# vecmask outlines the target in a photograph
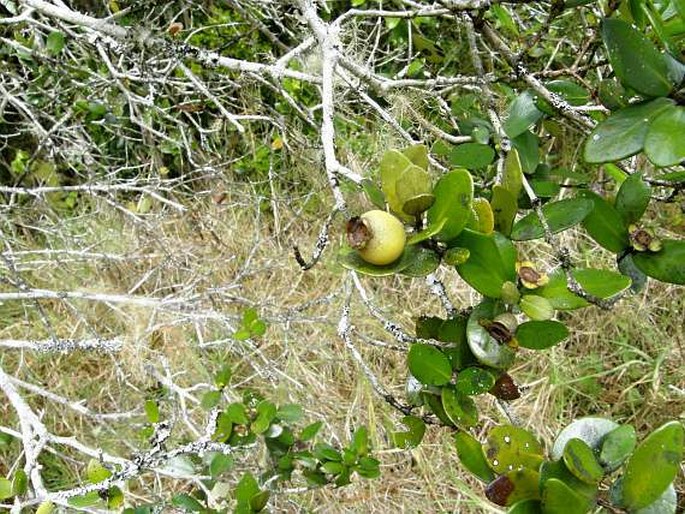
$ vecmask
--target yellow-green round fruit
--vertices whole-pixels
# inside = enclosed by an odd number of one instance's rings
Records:
[[[406,235],[402,222],[394,216],[382,210],[371,210],[356,218],[351,219],[348,223],[347,231],[348,239],[352,247],[356,249],[362,259],[369,263],[377,265],[387,265],[397,260],[403,252],[406,241]]]

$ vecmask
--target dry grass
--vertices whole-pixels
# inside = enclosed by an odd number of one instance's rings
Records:
[[[72,338],[92,332],[125,339],[124,351],[113,357],[78,353],[62,356],[7,353],[0,355],[1,366],[15,376],[73,400],[84,398],[94,412],[139,410],[156,383],[149,371],[165,361],[182,386],[208,382],[212,371],[229,361],[236,373],[233,383],[257,389],[276,402],[299,402],[305,407],[308,420],[325,419],[323,437],[344,442],[358,424],[367,424],[382,465],[382,479],[362,481],[341,490],[327,488],[299,494],[280,493],[273,499],[274,512],[500,512],[482,498],[481,488],[459,465],[448,430],[432,429],[419,449],[399,452],[388,443],[389,430],[398,429],[399,415],[377,398],[335,334],[342,303],[344,272],[335,262],[342,222],[337,227],[323,263],[303,274],[292,257],[291,244],[312,249],[326,205],[316,198],[317,185],[310,194],[297,197],[286,191],[276,191],[262,211],[252,186],[227,182],[209,185],[208,191],[224,189],[228,196],[217,206],[210,193],[184,199],[189,209],[185,214],[165,214],[157,207],[149,214],[135,219],[98,202],[80,217],[62,219],[58,231],[48,217],[38,238],[33,230],[11,233],[13,249],[82,247],[131,257],[124,261],[95,260],[31,264],[27,258],[23,275],[32,286],[58,290],[83,290],[163,298],[168,294],[185,295],[198,312],[221,314],[221,321],[208,317],[193,320],[177,312],[85,301],[41,301],[56,334]],[[668,419],[685,418],[684,334],[682,320],[685,302],[681,289],[652,282],[642,294],[625,300],[609,313],[593,308],[565,315],[574,336],[562,346],[538,355],[523,350],[513,375],[527,387],[523,398],[513,403],[514,414],[549,443],[562,426],[578,416],[600,415],[635,424],[641,435]],[[102,425],[35,395],[28,395],[31,405],[44,412],[43,419],[56,434],[76,434],[87,443],[126,453],[144,443],[137,434],[145,417]],[[391,278],[364,280],[370,294],[387,315],[411,331],[416,315],[442,313],[438,301],[428,293],[421,279]],[[32,304],[2,304],[0,336],[37,339],[46,336]],[[368,346],[358,336],[355,342],[389,389],[401,396],[406,372],[404,355]],[[43,462],[50,487],[75,485],[84,469],[83,460],[62,448],[60,456],[49,455]],[[231,321],[236,325],[245,306],[256,306],[269,325],[268,333],[252,347],[229,340]],[[389,339],[357,300],[353,307],[354,334]],[[456,305],[466,306],[476,299],[453,271],[441,274]],[[487,398],[479,400],[485,428],[502,417]],[[0,474],[6,471],[19,446],[0,449]],[[527,254],[545,261],[550,255],[543,246],[526,248]],[[0,416],[8,425],[14,419],[10,407],[0,405]],[[131,487],[142,496],[153,488],[152,483],[135,483]],[[172,403],[162,403],[162,415],[173,416]],[[260,456],[244,465],[259,465]],[[577,237],[566,242],[578,246]]]

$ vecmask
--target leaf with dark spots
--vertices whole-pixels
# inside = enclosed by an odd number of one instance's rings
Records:
[[[503,507],[507,505],[507,500],[514,491],[514,483],[505,475],[501,475],[494,480],[486,487],[485,492],[486,497],[492,502]]]

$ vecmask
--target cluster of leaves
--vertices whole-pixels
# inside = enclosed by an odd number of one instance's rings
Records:
[[[582,420],[568,427],[556,442],[551,461],[544,461],[542,447],[533,436],[519,428],[503,426],[493,429],[484,448],[466,432],[480,422],[475,396],[488,393],[506,401],[519,397],[518,389],[508,372],[520,349],[545,350],[566,339],[570,332],[562,322],[554,319],[556,313],[610,301],[628,289],[641,291],[648,278],[685,285],[685,241],[661,238],[643,217],[654,194],[652,183],[671,185],[683,179],[683,171],[662,173],[626,172],[613,163],[604,167],[616,183],[616,195],[604,197],[593,190],[586,177],[551,169],[541,152],[538,133],[545,130],[544,120],[555,115],[555,107],[526,90],[511,100],[503,128],[512,145],[498,174],[494,165],[498,149],[490,142],[493,128],[485,121],[470,124],[471,142],[452,147],[438,142],[431,153],[448,159],[453,169],[434,180],[429,171],[428,149],[422,145],[385,152],[380,162],[380,187],[370,179],[363,184],[367,197],[377,208],[388,209],[406,224],[410,233],[404,253],[393,263],[381,267],[366,262],[348,247],[340,252],[342,266],[371,276],[402,275],[412,277],[428,275],[442,265],[452,267],[484,300],[448,319],[420,318],[415,329],[418,340],[409,349],[407,394],[413,407],[422,407],[446,425],[462,430],[457,436],[460,457],[466,466],[488,484],[487,498],[516,512],[586,512],[595,506],[599,484],[626,462],[622,477],[613,483],[610,503],[633,512],[674,512],[675,506],[673,483],[683,451],[683,428],[675,421],[654,432],[635,450],[635,429],[608,421]],[[613,114],[592,113],[599,122],[583,145],[587,164],[614,162],[643,151],[655,169],[681,164],[685,158],[685,113],[678,88],[685,74],[685,66],[668,53],[659,53],[654,44],[624,21],[611,18],[602,21],[602,36],[615,76],[599,88],[600,99]],[[575,268],[560,255],[562,266],[547,274],[521,256],[515,242],[544,239],[574,227],[582,228],[598,245],[615,254],[618,269]],[[585,104],[592,96],[586,88],[566,79],[547,82],[546,87],[572,106]],[[411,414],[401,419],[408,431],[394,433],[396,445],[409,448],[421,443],[427,418]],[[562,179],[574,183],[575,195],[560,197]],[[643,479],[648,465],[657,474],[654,481]]]
[[[600,497],[600,485],[609,485],[608,498],[603,498],[605,504],[634,513],[658,513],[675,512],[677,501],[673,483],[685,450],[685,430],[680,422],[675,421],[667,423],[651,433],[637,446],[636,429],[631,425],[621,425],[604,418],[581,418],[568,425],[557,437],[549,454],[549,459],[545,459],[543,447],[533,434],[518,427],[507,425],[497,426],[490,430],[483,444],[464,431],[455,435],[457,452],[463,465],[487,485],[485,491],[487,497],[496,504],[510,507],[509,512],[517,514],[583,514],[595,508]]]

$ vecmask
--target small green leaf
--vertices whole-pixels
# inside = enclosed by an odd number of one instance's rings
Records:
[[[372,180],[368,179],[363,179],[361,183],[362,187],[368,198],[374,206],[381,210],[385,210],[385,196],[383,192]]]
[[[455,147],[450,154],[450,164],[453,166],[460,166],[470,170],[484,168],[490,164],[495,159],[495,152],[490,145],[475,143],[465,143]]]
[[[496,381],[496,377],[492,372],[480,367],[473,366],[459,371],[455,384],[455,388],[459,393],[467,395],[476,395],[484,393],[490,390],[494,385]]]
[[[174,495],[172,499],[172,504],[177,507],[187,512],[201,512],[205,510],[204,506],[196,499],[188,494],[183,493]]]
[[[508,190],[504,187],[499,185],[493,185],[492,192],[491,207],[493,212],[494,220],[494,229],[504,235],[510,236],[517,210],[517,201],[515,196]]]
[[[642,178],[641,173],[634,173],[627,178],[622,184],[617,194],[614,207],[622,217],[625,224],[628,225],[635,223],[642,217],[649,203],[651,196],[651,188]]]
[[[5,478],[0,478],[0,500],[4,500],[10,498],[14,495],[13,490],[12,483],[9,479]]]
[[[252,497],[253,497],[260,492],[259,485],[254,477],[250,472],[246,472],[239,481],[234,492],[236,500],[240,503],[249,503]]]
[[[651,123],[647,132],[644,147],[645,153],[652,163],[659,167],[672,166],[678,164],[685,159],[685,124],[685,107],[679,106],[668,106],[670,107],[654,119]]]
[[[539,138],[530,131],[526,131],[511,140],[514,149],[516,149],[519,157],[522,171],[527,174],[534,173],[540,161],[539,148]]]
[[[65,37],[63,33],[58,31],[56,31],[49,34],[46,40],[46,49],[50,54],[55,55],[59,54],[63,49],[65,45]]]
[[[107,508],[110,510],[118,510],[123,504],[125,499],[123,493],[120,488],[116,486],[111,486],[107,491]]]
[[[603,247],[612,252],[619,253],[628,247],[628,233],[621,214],[608,202],[603,198],[595,193],[587,190],[579,191],[579,197],[592,200],[594,204],[592,211],[587,215],[583,222],[583,226],[590,236]]]
[[[515,267],[517,256],[516,248],[508,238],[496,232],[487,235],[472,231],[465,228],[451,246],[466,248],[470,253],[469,259],[462,264],[456,266],[457,271],[464,280],[481,294],[491,298],[497,298],[501,296],[502,287],[505,282],[516,282],[516,271]]]
[[[496,315],[500,313],[493,303],[489,302],[483,302],[474,309],[469,317],[467,325],[467,339],[469,348],[478,361],[487,366],[499,369],[507,369],[513,363],[515,356],[514,351],[506,345],[499,342],[488,332],[486,327],[487,323],[492,321]]]
[[[83,495],[75,496],[68,498],[69,505],[80,508],[84,508],[92,506],[100,502],[101,500],[98,491],[93,491]]]
[[[247,410],[246,406],[242,403],[238,402],[234,402],[226,408],[225,413],[228,419],[233,423],[241,425],[246,425],[250,422],[247,416]]]
[[[622,425],[607,434],[603,441],[599,457],[602,464],[608,471],[614,471],[631,455],[635,448],[636,444],[636,431],[632,425]]]
[[[427,147],[423,144],[418,144],[405,148],[400,152],[411,161],[415,165],[423,169],[424,170],[428,170],[429,163]]]
[[[451,386],[442,388],[441,396],[443,409],[452,422],[458,427],[467,428],[475,426],[478,422],[478,411],[474,401],[471,397],[461,393]]]
[[[401,270],[400,274],[412,277],[423,277],[435,271],[438,267],[440,263],[440,259],[436,252],[430,249],[421,247],[417,247],[413,254],[413,259],[410,265]]]
[[[500,425],[491,429],[487,437],[486,443],[483,448],[484,454],[491,469],[500,475],[520,468],[538,469],[543,460],[543,450],[542,446],[533,434],[521,428],[510,425]]]
[[[653,432],[640,444],[627,461],[623,478],[623,505],[632,510],[643,508],[658,500],[675,478],[679,470],[685,444],[685,430],[680,422],[672,421],[662,426]]]
[[[232,374],[231,368],[227,365],[224,365],[216,374],[214,380],[215,385],[218,389],[222,389],[228,385],[230,381]]]
[[[635,266],[647,275],[663,282],[685,285],[685,241],[667,240],[662,240],[662,249],[658,252],[654,253],[650,252],[642,252],[633,254],[632,257]]]
[[[440,386],[446,384],[451,379],[452,373],[452,369],[449,360],[442,351],[430,345],[420,344],[412,344],[408,356],[408,367],[413,376],[422,383],[427,385]]]
[[[402,432],[393,432],[392,437],[393,443],[398,447],[406,449],[417,447],[421,442],[425,433],[425,423],[421,418],[409,415],[404,417],[400,420],[409,430]]]
[[[563,459],[556,461],[547,461],[543,462],[540,468],[540,485],[542,489],[546,481],[552,479],[557,479],[563,482],[575,492],[587,500],[588,509],[592,506],[598,493],[598,484],[595,483],[591,484],[583,482],[570,472]]]
[[[462,465],[481,480],[487,483],[491,481],[496,477],[486,461],[481,443],[467,432],[459,431],[455,436],[455,442],[458,456]]]
[[[584,149],[584,159],[590,163],[601,163],[620,160],[642,151],[651,122],[662,113],[669,109],[673,104],[672,100],[665,98],[659,98],[648,102],[629,106],[614,113],[595,127],[588,137]]]
[[[632,27],[626,22],[616,18],[603,20],[601,30],[602,38],[608,54],[609,61],[614,71],[623,84],[647,96],[656,97],[662,97],[668,95],[672,88],[669,78],[668,66],[663,55],[657,49],[644,35]]]
[[[323,421],[317,421],[305,427],[300,434],[299,439],[304,442],[308,441],[314,438],[317,434],[323,425]]]
[[[354,432],[350,446],[350,449],[353,450],[356,456],[364,456],[368,454],[369,450],[369,439],[368,430],[365,426],[361,426]]]
[[[555,478],[547,480],[544,484],[542,494],[542,509],[545,514],[586,514],[588,511],[588,502],[580,495],[570,488],[563,482]]]
[[[595,457],[593,450],[581,439],[571,438],[567,443],[564,449],[563,458],[566,465],[569,470],[575,477],[584,482],[590,484],[598,484],[605,473]]]
[[[147,400],[145,403],[144,408],[146,415],[146,417],[149,423],[158,423],[160,418],[158,406],[156,401],[152,400]]]
[[[502,185],[515,199],[518,198],[523,186],[523,168],[517,148],[513,148],[507,155],[505,159],[503,175],[502,176]]]
[[[549,319],[554,316],[554,308],[549,300],[541,296],[535,295],[523,295],[520,300],[519,305],[520,309],[532,320],[537,321],[544,321]]]
[[[546,320],[548,321],[530,321],[520,324],[517,328],[515,336],[520,346],[531,349],[538,350],[546,349],[551,347],[566,339],[569,335],[569,331],[565,325],[557,321]]]
[[[19,468],[15,472],[12,482],[13,495],[17,496],[21,496],[27,493],[28,487],[28,478],[26,473],[23,469]]]
[[[592,211],[594,206],[592,201],[581,198],[571,198],[545,204],[542,208],[543,214],[552,233],[557,233],[572,227],[582,222],[588,215]],[[540,220],[536,212],[531,212],[514,224],[510,237],[514,240],[530,240],[544,237],[544,229]]]
[[[278,408],[277,416],[279,419],[288,423],[294,423],[300,420],[304,415],[304,411],[303,407],[297,404],[285,404]]]
[[[55,507],[54,503],[50,501],[45,501],[40,504],[36,511],[36,514],[53,514]]]
[[[263,400],[256,406],[257,416],[251,425],[251,428],[254,433],[259,434],[266,432],[277,413],[277,408],[271,401]]]
[[[473,179],[467,170],[459,169],[443,175],[438,181],[433,190],[435,197],[435,202],[427,212],[428,225],[436,225],[446,219],[442,229],[437,235],[437,239],[444,241],[452,240],[459,235],[468,222],[471,212],[471,206],[473,198]]]
[[[434,203],[434,197],[430,195],[432,182],[429,174],[423,169],[414,165],[409,165],[399,176],[395,185],[395,193],[401,209],[398,213],[408,214],[413,216],[419,214],[429,208]]]
[[[406,220],[408,216],[402,213],[403,202],[398,198],[396,188],[397,182],[405,169],[413,165],[411,160],[397,150],[389,150],[384,153],[380,163],[380,168],[381,188],[387,202],[391,210],[400,215]]]
[[[101,464],[99,460],[95,459],[91,459],[87,466],[86,475],[89,482],[94,484],[99,483],[105,480],[111,476],[112,472],[106,468]]]
[[[221,400],[222,395],[221,391],[217,390],[206,391],[203,396],[201,400],[201,404],[202,408],[206,410],[210,410],[219,404]]]
[[[220,453],[216,453],[210,462],[209,467],[209,472],[212,478],[216,479],[223,473],[229,470],[233,467],[234,461],[232,456]]]
[[[407,240],[407,245],[413,245],[426,240],[434,236],[440,232],[448,219],[444,218],[434,225],[430,225],[421,231],[414,234],[410,236]]]
[[[573,276],[586,292],[594,296],[604,299],[610,298],[629,287],[631,283],[629,278],[623,275],[609,270],[589,269],[576,269],[571,272]],[[561,268],[550,275],[548,284],[535,290],[536,294],[548,299],[554,308],[558,310],[571,310],[589,306],[588,302],[568,290],[565,272]]]
[[[509,138],[514,138],[529,129],[544,113],[537,109],[533,95],[529,92],[525,91],[515,98],[508,108],[506,118],[503,124],[503,129]]]

